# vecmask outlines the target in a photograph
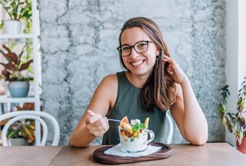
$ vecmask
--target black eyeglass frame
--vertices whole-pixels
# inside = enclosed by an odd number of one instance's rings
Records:
[[[132,50],[133,47],[134,49],[137,53],[144,53],[148,51],[149,43],[155,43],[152,41],[147,40],[143,40],[141,41],[136,42],[134,45],[131,46],[126,44],[124,44],[130,47],[130,51],[128,55],[124,55],[124,56],[122,54],[122,46],[117,47],[117,49],[119,52],[119,53],[122,57],[125,57],[129,56],[131,54]],[[146,51],[142,52],[137,51],[135,47],[138,43],[140,43],[141,42],[146,42],[147,43],[147,47]]]

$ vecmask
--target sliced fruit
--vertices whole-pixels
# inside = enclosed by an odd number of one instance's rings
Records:
[[[148,116],[145,120],[144,124],[147,129],[148,127],[149,121],[149,117]]]
[[[138,119],[131,120],[131,124],[130,124],[127,116],[126,116],[124,117],[123,117],[120,123],[120,132],[121,136],[129,138],[134,137],[138,137],[139,133],[143,131],[141,130],[147,129],[149,124],[149,117],[146,118],[144,123],[140,123],[140,120]]]
[[[126,116],[122,118],[121,123],[129,123],[128,117]]]
[[[122,136],[126,136],[125,132],[123,130],[121,133]]]
[[[120,123],[120,128],[124,127],[122,125],[122,123],[129,123],[129,121],[126,115],[125,117],[123,117]]]
[[[128,123],[122,123],[123,128],[131,134],[133,134],[133,130],[131,125]]]
[[[138,130],[134,132],[133,135],[135,137],[137,137],[140,131],[141,130]]]

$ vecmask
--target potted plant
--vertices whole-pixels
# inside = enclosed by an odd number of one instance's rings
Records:
[[[8,88],[10,93],[12,97],[26,97],[29,91],[29,87],[30,85],[29,81],[34,79],[30,76],[24,76],[23,72],[27,70],[32,62],[33,62],[33,59],[28,60],[24,62],[23,63],[22,56],[24,52],[25,44],[20,54],[17,57],[17,54],[13,52],[7,47],[4,44],[3,47],[6,51],[4,51],[0,49],[0,53],[4,56],[7,61],[7,63],[4,63],[0,62],[0,66],[1,64],[4,68],[1,72],[0,79],[4,79],[4,80],[9,82],[8,84]],[[29,74],[29,72],[26,73]]]
[[[238,92],[237,111],[237,113],[235,113],[227,112],[226,106],[228,97],[229,97],[230,93],[228,89],[229,87],[228,85],[224,86],[221,90],[220,97],[221,95],[221,100],[219,106],[219,115],[222,122],[225,127],[227,126],[228,130],[235,135],[237,147],[237,149],[243,153],[246,153],[246,77],[245,77]]]
[[[11,143],[11,145],[33,145],[33,144],[35,141],[35,132],[34,134],[35,128],[35,122],[34,120],[26,119],[25,120],[17,121],[10,126],[8,130],[7,135],[8,141],[12,142]],[[34,104],[32,103],[24,103],[23,106],[17,105],[16,104],[13,108],[12,106],[12,111],[33,110],[34,110]],[[3,122],[2,122],[1,126],[3,126],[9,121],[7,120]]]
[[[17,34],[21,33],[22,25],[21,20],[24,21],[25,21],[26,27],[24,30],[25,31],[30,31],[31,23],[32,11],[32,7],[31,0],[0,0],[0,3],[8,15],[9,16],[9,20],[3,21],[2,19],[2,22],[0,26],[0,28],[4,27],[3,29],[6,34]]]

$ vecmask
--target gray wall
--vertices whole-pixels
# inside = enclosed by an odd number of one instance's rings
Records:
[[[224,141],[224,129],[220,122],[217,114],[218,106],[218,90],[225,84],[225,48],[226,44],[225,35],[225,28],[226,6],[225,1],[221,0],[113,0],[60,0],[56,1],[50,0],[42,0],[39,2],[40,14],[42,61],[42,70],[44,109],[43,111],[48,112],[57,118],[59,122],[61,131],[61,145],[67,145],[70,134],[75,127],[86,108],[96,87],[104,76],[122,70],[116,48],[118,45],[118,37],[121,27],[126,20],[132,17],[139,16],[149,17],[158,23],[161,28],[166,42],[172,56],[180,65],[190,79],[195,93],[204,112],[207,118],[209,126],[209,142],[220,141]],[[176,127],[175,129],[173,143],[185,142]],[[95,143],[101,142],[99,138]]]

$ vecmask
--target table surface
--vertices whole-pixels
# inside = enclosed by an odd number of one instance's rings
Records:
[[[17,165],[34,166],[41,166],[52,165],[56,166],[67,165],[65,166],[72,165],[70,166],[84,165],[88,166],[95,165],[103,165],[94,161],[92,155],[94,151],[103,146],[90,146],[86,148],[77,148],[66,146],[18,146],[6,147],[0,146],[0,165],[3,166]],[[158,160],[149,161],[134,163],[134,165],[141,166],[146,165],[157,166],[162,165],[183,166],[181,165],[198,166],[208,166],[212,165],[231,166],[244,166],[246,162],[246,155],[238,151],[233,147],[226,143],[208,143],[202,146],[195,146],[187,144],[172,144],[169,146],[173,149],[172,154],[169,158]],[[119,166],[126,165],[132,165],[130,164],[122,164]]]

